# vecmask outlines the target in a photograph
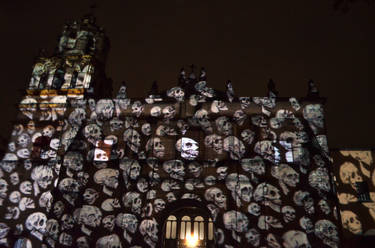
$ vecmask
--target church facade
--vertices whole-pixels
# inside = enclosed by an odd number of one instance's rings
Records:
[[[109,43],[102,29],[97,26],[93,17],[86,17],[79,21],[66,25],[54,56],[41,56],[37,58],[25,96],[19,106],[20,112],[10,138],[7,152],[1,161],[0,180],[0,245],[7,247],[202,247],[340,247],[340,224],[333,181],[332,161],[329,156],[324,120],[324,98],[320,98],[313,82],[309,82],[309,94],[302,98],[279,98],[272,81],[268,84],[269,94],[265,97],[237,96],[229,81],[226,92],[217,91],[209,86],[204,68],[198,73],[181,70],[176,86],[160,93],[155,85],[146,98],[128,98],[125,85],[121,86],[117,95],[113,99],[111,81],[104,73],[106,55],[109,49]]]

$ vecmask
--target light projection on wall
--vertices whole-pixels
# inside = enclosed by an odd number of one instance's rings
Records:
[[[181,157],[182,157],[188,160],[193,160],[197,158],[199,154],[199,143],[194,140],[190,138],[184,137],[180,139],[179,139],[176,144],[176,149],[181,153]]]
[[[332,155],[335,166],[336,183],[337,187],[337,193],[340,205],[341,215],[344,231],[344,236],[348,238],[354,235],[374,235],[375,223],[375,172],[373,158],[373,151],[367,150],[343,150],[333,152]]]
[[[103,140],[105,141],[97,141],[96,143],[96,147],[94,153],[94,160],[97,161],[109,161],[110,159],[112,146],[113,144],[113,140],[107,139]]]

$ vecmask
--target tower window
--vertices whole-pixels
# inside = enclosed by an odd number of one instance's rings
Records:
[[[369,190],[367,182],[356,182],[355,186],[356,186],[357,195],[359,203],[360,202],[371,202],[371,200],[369,194]]]
[[[190,247],[203,248],[213,247],[214,241],[214,227],[213,222],[211,218],[202,216],[198,213],[193,213],[190,211],[185,209],[185,211],[178,211],[180,212],[169,216],[165,224],[165,230],[164,243],[165,247],[192,248]]]

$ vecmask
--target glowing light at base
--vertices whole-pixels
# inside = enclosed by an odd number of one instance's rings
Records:
[[[187,247],[189,247],[193,248],[197,246],[198,244],[198,237],[197,233],[193,233],[195,234],[192,236],[191,235],[189,232],[186,236],[186,243]]]

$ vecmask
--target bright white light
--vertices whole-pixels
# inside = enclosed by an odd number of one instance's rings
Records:
[[[197,246],[198,242],[198,237],[197,233],[194,233],[194,236],[191,236],[191,234],[189,231],[186,236],[186,243],[187,247],[189,247],[193,248]]]

